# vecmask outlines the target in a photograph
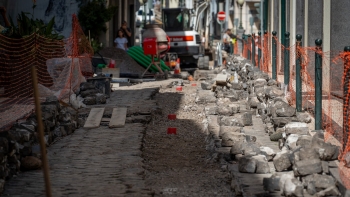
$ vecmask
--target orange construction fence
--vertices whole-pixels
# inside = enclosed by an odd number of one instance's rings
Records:
[[[28,115],[32,114],[34,109],[33,92],[31,74],[30,70],[32,66],[36,66],[38,77],[38,83],[41,100],[44,101],[46,97],[55,95],[60,100],[69,102],[69,97],[79,88],[80,82],[84,81],[86,77],[92,76],[91,58],[93,51],[78,22],[77,17],[73,14],[73,30],[71,36],[65,40],[55,40],[44,37],[35,33],[31,35],[21,38],[11,38],[4,35],[0,34],[0,115],[0,131],[8,130],[15,122],[21,119],[25,119]]]
[[[270,33],[264,33],[261,37],[257,36],[258,39],[253,39],[257,48],[261,50],[263,56],[260,60],[260,69],[272,76],[272,44],[273,38],[276,42],[277,54],[277,60],[276,64],[277,72],[277,81],[284,85],[284,77],[285,62],[289,62],[289,70],[290,76],[288,82],[288,91],[286,96],[290,104],[296,106],[296,72],[295,70],[296,60],[300,60],[301,64],[302,94],[302,107],[304,111],[308,111],[312,115],[314,115],[315,101],[315,53],[319,54],[322,58],[322,78],[323,82],[322,89],[322,127],[325,131],[325,140],[341,146],[341,150],[339,158],[340,162],[339,170],[341,178],[347,188],[350,189],[350,169],[345,166],[350,166],[350,164],[346,164],[345,157],[350,157],[350,137],[349,133],[350,123],[350,111],[349,107],[350,89],[350,51],[332,51],[324,52],[314,47],[304,47],[298,43],[286,48],[279,40],[277,36],[275,37]],[[246,51],[251,50],[251,43],[244,41],[243,52],[243,57],[247,57]],[[285,52],[289,52],[289,60],[285,61]],[[258,62],[258,56],[255,61]],[[261,39],[261,42],[256,41]]]

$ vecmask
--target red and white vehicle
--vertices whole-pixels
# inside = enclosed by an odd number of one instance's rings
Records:
[[[170,48],[169,53],[175,54],[180,58],[181,62],[181,70],[194,68],[207,69],[209,68],[209,57],[201,55],[201,37],[198,32],[194,30],[193,24],[193,20],[189,9],[183,8],[168,8],[162,10],[163,28],[166,33],[170,39]]]

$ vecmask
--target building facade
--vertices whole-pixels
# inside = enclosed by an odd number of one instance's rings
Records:
[[[33,5],[33,1],[11,0],[0,0],[0,6],[4,6],[6,8],[8,16],[10,16],[16,24],[16,16],[23,11],[32,14],[34,18],[42,19],[45,23],[53,17],[55,17],[55,26],[54,28],[57,32],[66,37],[69,37],[72,29],[72,14],[78,14],[80,6],[89,0],[36,0],[36,6],[34,10],[32,9]],[[128,22],[128,26],[133,30],[135,30],[135,13],[140,5],[139,0],[106,0],[107,5],[115,5],[119,7],[117,12],[111,21],[106,24],[108,29],[106,33],[100,36],[100,40],[104,46],[113,46],[113,41],[117,34],[117,30],[121,25],[122,21],[126,20]],[[2,18],[0,18],[0,24],[4,24]]]
[[[283,29],[290,33],[290,47],[296,44],[296,35],[298,34],[302,35],[302,43],[304,47],[315,47],[315,39],[322,39],[322,48],[326,55],[333,53],[338,53],[344,50],[344,47],[350,45],[350,35],[347,33],[350,28],[350,23],[346,18],[345,12],[350,9],[350,1],[346,0],[339,0],[335,1],[329,0],[261,0],[262,8],[262,19],[261,29],[266,30],[269,32],[276,31],[280,42],[283,43],[284,37]],[[342,76],[343,68],[339,66],[335,67],[330,60],[333,57],[323,58],[323,64],[322,68],[323,72],[323,87],[324,91],[329,91],[338,89],[342,86],[341,77],[334,77],[337,76]],[[315,70],[311,66],[310,70]],[[295,63],[291,62],[289,63],[292,65]]]

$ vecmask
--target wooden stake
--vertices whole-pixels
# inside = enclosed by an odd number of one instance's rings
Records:
[[[32,66],[31,70],[33,87],[34,91],[34,98],[35,102],[36,114],[37,118],[39,135],[39,139],[41,150],[41,157],[42,155],[41,161],[42,159],[44,177],[46,190],[46,195],[47,197],[51,197],[51,188],[50,181],[48,164],[46,152],[46,147],[44,139],[44,133],[42,119],[41,109],[39,97],[37,74],[36,67]]]

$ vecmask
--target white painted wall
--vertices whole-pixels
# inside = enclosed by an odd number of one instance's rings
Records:
[[[290,46],[294,45],[296,42],[296,0],[290,0]],[[295,64],[294,62],[293,64]]]
[[[324,0],[323,3],[323,36],[322,40],[323,42],[322,46],[323,48],[323,52],[327,52],[330,51],[331,29],[331,0]],[[323,77],[323,81],[322,88],[323,86],[323,91],[329,92],[331,87],[330,86],[330,57],[328,56],[327,58],[323,58],[322,73]]]
[[[169,7],[167,8],[178,8],[179,6],[178,7],[179,3],[179,0],[164,0],[163,3],[164,4],[163,7],[166,7],[166,5],[165,1],[168,1],[169,3]]]
[[[282,41],[282,37],[283,37],[281,33],[282,32],[281,28],[282,29],[281,19],[282,15],[281,8],[281,2],[279,2],[278,13],[279,11],[278,16],[279,14],[278,29],[277,27],[278,31],[278,39],[280,43],[284,43]],[[277,50],[278,50],[279,57],[283,56],[282,51],[282,46],[280,45],[276,45],[278,46]],[[278,61],[278,65],[282,65],[282,58],[278,58],[277,61]],[[281,67],[279,71],[283,70],[282,69]],[[283,14],[285,14],[284,12]]]
[[[308,46],[308,39],[309,41],[308,34],[308,26],[309,28],[308,21],[308,6],[309,8],[308,4],[309,4],[308,0],[304,0],[305,6],[304,11],[305,9],[304,22],[304,34],[305,38],[302,40],[304,40],[303,44],[305,48],[306,47]]]
[[[290,0],[290,12],[289,10],[290,16],[290,47],[292,47],[296,42],[296,0]],[[295,69],[295,60],[296,56],[295,53],[291,52],[290,53],[290,69]],[[291,79],[293,77],[291,73],[290,74]]]
[[[56,31],[66,37],[70,35],[72,27],[72,14],[78,14],[79,7],[80,1],[78,0],[37,0],[36,3],[37,6],[34,10],[34,18],[42,19],[44,22],[48,22],[51,18],[55,16],[55,20],[56,24],[55,27]],[[29,0],[23,1],[25,0],[8,0],[5,4],[9,15],[13,18],[15,25],[17,20],[15,20],[17,16],[21,11],[28,12],[32,14],[33,12],[32,5],[33,7],[33,1]]]

